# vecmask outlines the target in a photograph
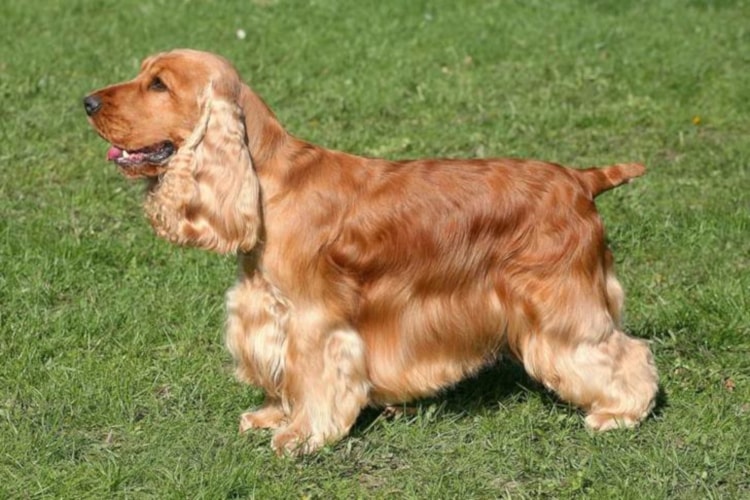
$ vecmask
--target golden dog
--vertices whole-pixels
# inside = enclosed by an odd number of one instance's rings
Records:
[[[624,294],[614,274],[613,261],[594,202],[595,196],[645,173],[640,164],[621,164],[598,169],[576,170],[545,162],[513,159],[393,161],[361,157],[322,148],[297,139],[284,130],[268,107],[242,80],[231,64],[219,56],[191,50],[177,50],[146,58],[136,79],[96,91],[83,100],[91,124],[111,145],[108,156],[126,176],[149,179],[145,209],[157,234],[173,242],[238,255],[240,277],[228,294],[227,346],[235,360],[238,379],[265,389],[265,405],[240,417],[240,429],[275,428],[271,446],[279,453],[309,453],[346,435],[365,405],[389,405],[431,395],[477,372],[505,351],[520,360],[530,376],[587,413],[586,424],[597,430],[636,425],[651,411],[657,391],[657,374],[647,342],[628,336],[619,325]]]

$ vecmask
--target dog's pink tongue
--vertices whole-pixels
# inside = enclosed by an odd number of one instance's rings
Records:
[[[122,150],[118,148],[115,146],[111,146],[108,151],[107,154],[107,160],[110,161],[120,157],[122,154]]]

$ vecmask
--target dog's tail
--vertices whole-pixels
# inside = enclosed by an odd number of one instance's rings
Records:
[[[637,163],[624,163],[605,167],[574,170],[577,174],[579,181],[591,194],[592,198],[606,191],[628,182],[635,178],[642,176],[646,171],[645,165]]]

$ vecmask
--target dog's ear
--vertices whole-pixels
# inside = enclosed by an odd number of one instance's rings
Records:
[[[243,112],[237,101],[238,90],[222,82],[211,84],[200,97],[202,114],[197,126],[171,161],[161,180],[152,187],[146,201],[146,210],[157,233],[175,243],[199,247],[223,253],[248,252],[256,246],[262,223],[260,211],[260,187],[247,144]]]
[[[261,223],[260,210],[260,186],[248,148],[243,111],[237,101],[236,93],[225,96],[221,88],[212,87],[209,99],[210,111],[206,132],[195,152],[195,176],[199,191],[200,204],[199,213],[214,228],[218,237],[225,241],[216,243],[219,251],[250,251],[256,244]]]

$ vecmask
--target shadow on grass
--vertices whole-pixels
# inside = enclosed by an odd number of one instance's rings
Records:
[[[489,409],[497,409],[502,402],[510,400],[523,402],[530,393],[539,394],[546,400],[553,404],[562,404],[543,387],[528,376],[521,365],[514,361],[506,358],[482,370],[474,376],[466,379],[433,397],[422,399],[403,405],[394,406],[397,412],[402,411],[407,414],[420,413],[426,408],[437,405],[440,413],[465,416],[477,414]],[[363,433],[379,419],[384,418],[385,412],[382,408],[367,408],[361,414],[351,432],[354,436]]]
[[[540,397],[544,404],[564,408],[573,408],[569,404],[561,400],[553,393],[527,375],[523,367],[514,360],[503,358],[498,362],[482,370],[477,374],[442,392],[434,397],[419,400],[403,405],[396,406],[397,412],[400,408],[406,413],[421,413],[426,408],[436,405],[440,408],[440,413],[451,415],[470,416],[489,410],[498,410],[503,402],[508,400],[521,404],[532,394]],[[367,408],[362,412],[351,432],[352,436],[365,433],[378,419],[386,417],[383,408]],[[660,383],[652,416],[660,417],[668,406],[668,397]]]

